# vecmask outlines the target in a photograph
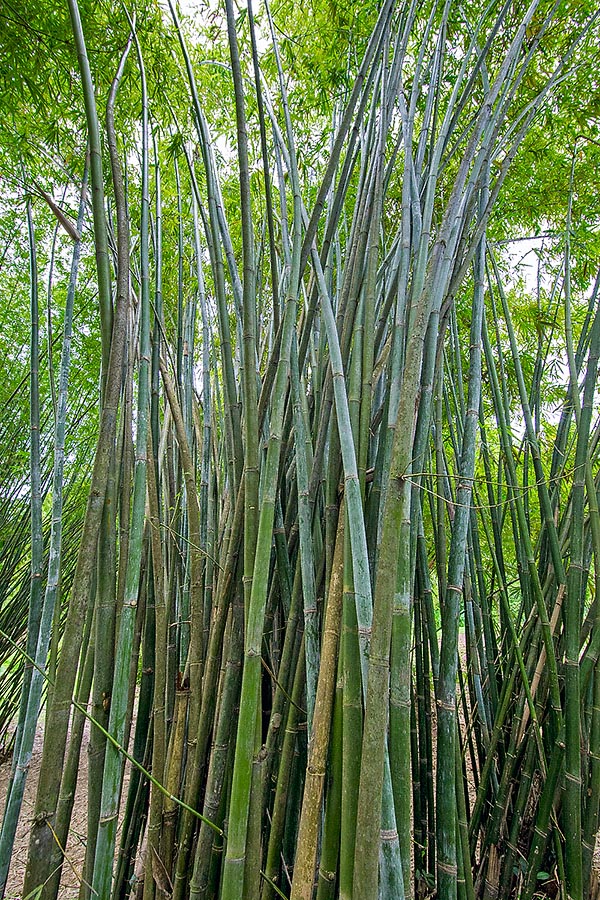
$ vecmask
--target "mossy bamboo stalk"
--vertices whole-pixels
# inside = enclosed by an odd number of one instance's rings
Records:
[[[114,664],[116,609],[116,520],[117,510],[116,447],[109,473],[98,547],[98,566],[96,602],[98,610],[95,620],[96,633],[95,642],[93,692],[93,715],[105,730],[108,726]],[[101,791],[105,754],[106,741],[100,729],[92,729],[88,750],[88,836],[80,900],[88,898],[92,877],[101,800]],[[118,89],[121,81],[131,45],[130,37],[121,58],[109,92],[106,115],[109,129],[114,129],[114,108]],[[127,292],[129,283],[129,259],[124,255],[125,239],[117,248],[118,285],[120,291]],[[126,417],[122,417],[123,447],[126,441],[125,432],[130,426]],[[122,471],[127,478],[126,467]],[[129,242],[127,229],[127,247]]]
[[[46,823],[52,820],[57,801],[67,736],[69,706],[75,681],[91,578],[96,555],[96,544],[100,526],[111,456],[114,441],[121,384],[123,357],[125,348],[127,295],[118,291],[112,328],[112,339],[109,362],[105,382],[100,427],[87,506],[78,554],[73,588],[51,703],[47,713],[46,736],[36,799],[36,818],[31,833],[24,889],[27,894],[46,880],[48,862],[53,841],[51,832]],[[80,55],[84,90],[90,121],[90,130],[97,128],[93,88],[84,56]],[[70,5],[73,18],[73,27],[83,48],[83,37],[75,0]],[[92,195],[101,190],[101,171],[91,167]],[[94,220],[97,235],[105,229],[104,215]],[[106,292],[109,288],[100,272],[99,281],[101,291]],[[99,235],[100,257],[102,257],[103,237]],[[119,182],[120,172],[112,172],[115,182]]]
[[[133,38],[137,52],[142,91],[142,173],[140,239],[141,309],[139,344],[139,373],[134,481],[129,550],[124,600],[119,623],[119,630],[115,656],[115,668],[108,729],[118,743],[122,744],[126,729],[126,719],[130,672],[130,659],[132,651],[140,582],[146,499],[146,480],[150,390],[149,378],[150,358],[149,236],[149,136],[146,79],[141,51],[134,29]],[[101,808],[93,874],[92,887],[101,897],[110,895],[119,802],[122,779],[121,757],[113,744],[109,744],[106,749],[103,780]]]

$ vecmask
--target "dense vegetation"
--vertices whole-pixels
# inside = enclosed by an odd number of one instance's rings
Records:
[[[22,898],[57,898],[89,719],[86,853],[79,898],[362,899],[436,896],[441,900],[553,896],[582,900],[596,889],[593,858],[600,813],[600,427],[597,378],[600,349],[600,154],[599,13],[589,0],[478,2],[395,0],[362,3],[198,4],[183,12],[147,1],[4,2],[0,10],[0,159],[4,190],[0,206],[0,449],[0,743],[13,764],[0,838],[0,894],[5,897],[19,815],[32,819]],[[42,707],[45,735],[34,813],[22,801]]]

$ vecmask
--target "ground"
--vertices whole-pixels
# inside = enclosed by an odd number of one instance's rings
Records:
[[[85,728],[80,761],[79,774],[70,832],[66,850],[66,859],[63,867],[59,900],[77,900],[82,876],[85,853],[85,840],[87,813],[87,748],[89,737],[89,722]],[[14,852],[5,895],[6,900],[20,900],[28,850],[30,821],[32,817],[42,754],[43,738],[43,720],[39,725],[34,745],[32,758],[24,796],[23,805],[16,836]],[[11,759],[6,759],[0,766],[0,815],[4,810],[7,788],[11,767]],[[125,775],[126,785],[129,773],[127,766]]]

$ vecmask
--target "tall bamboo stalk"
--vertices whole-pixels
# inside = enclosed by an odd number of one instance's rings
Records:
[[[241,13],[227,0],[208,59],[170,2],[172,43],[161,45],[151,9],[140,24],[123,8],[113,15],[107,41],[136,42],[138,67],[124,72],[127,46],[108,97],[106,130],[115,200],[101,197],[100,132],[78,10],[71,4],[93,153],[92,184],[101,324],[102,375],[100,432],[90,477],[88,447],[72,462],[60,515],[64,553],[56,554],[54,522],[37,530],[51,541],[49,588],[63,578],[66,604],[44,609],[18,733],[9,823],[15,826],[23,760],[37,721],[53,620],[46,735],[24,891],[55,900],[70,827],[86,704],[92,695],[90,790],[82,896],[236,900],[280,896],[330,898],[438,897],[465,900],[532,898],[547,874],[571,897],[588,891],[600,793],[597,767],[600,525],[596,471],[600,442],[595,391],[600,331],[597,296],[571,247],[581,138],[576,141],[566,202],[566,235],[545,235],[537,288],[514,286],[510,258],[514,230],[499,196],[510,170],[517,201],[526,169],[510,169],[524,140],[535,138],[545,104],[559,104],[570,67],[586,59],[585,41],[595,21],[558,3],[485,4],[467,17],[457,1],[388,0],[353,23],[344,62],[328,50],[338,94],[329,111],[305,109],[291,60],[300,23],[288,8]],[[0,638],[16,609],[23,637],[29,584],[23,475],[0,479],[0,510],[9,510],[10,540],[0,546]],[[40,494],[49,481],[52,415],[38,422]],[[150,213],[149,98],[153,115],[155,212]],[[0,673],[9,690],[19,677],[12,630],[11,657]],[[550,370],[567,349],[568,386],[560,388]],[[87,399],[72,412],[74,434],[92,432],[84,421]],[[554,428],[547,387],[551,382],[564,403]],[[526,334],[530,305],[543,317],[536,336]],[[58,238],[52,238],[51,281],[61,272]],[[15,708],[1,693],[0,735]],[[125,803],[120,800],[126,765],[134,766]],[[32,597],[30,655],[37,613]]]
[[[133,37],[136,47],[142,87],[142,178],[140,239],[141,307],[139,346],[139,378],[137,408],[137,425],[133,495],[125,593],[120,614],[119,630],[115,654],[115,668],[109,718],[109,731],[121,746],[125,735],[131,657],[139,588],[146,499],[146,481],[150,387],[149,383],[150,347],[149,246],[149,146],[148,108],[144,64],[135,31]],[[121,756],[113,744],[108,744],[105,755],[100,816],[91,888],[101,896],[110,896],[122,773]]]

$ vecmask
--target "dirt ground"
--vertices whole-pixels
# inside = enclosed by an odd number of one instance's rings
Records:
[[[62,872],[59,900],[77,900],[83,872],[87,815],[87,798],[89,721],[85,727],[80,759],[80,764],[71,825]],[[6,900],[21,900],[23,879],[27,857],[30,823],[32,819],[42,754],[43,740],[43,718],[38,726],[29,773],[26,784],[21,814],[16,834],[13,857],[6,890]],[[0,766],[0,815],[3,813],[11,767],[11,759],[6,759]],[[125,771],[123,796],[126,797],[126,791],[129,778],[129,764]]]
[[[68,840],[66,857],[61,880],[60,900],[75,900],[78,896],[85,853],[85,835],[87,815],[87,747],[89,735],[89,723],[84,734],[77,787],[73,811],[72,825]],[[43,739],[43,722],[40,722],[34,745],[29,774],[27,779],[22,809],[15,840],[15,846],[11,867],[8,878],[6,896],[7,900],[16,900],[21,897],[21,891],[26,864],[30,822],[32,818],[42,753]],[[0,809],[4,810],[5,801],[12,760],[8,759],[0,765]]]

